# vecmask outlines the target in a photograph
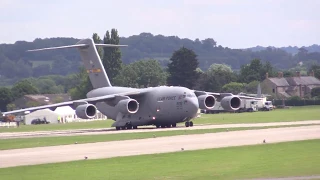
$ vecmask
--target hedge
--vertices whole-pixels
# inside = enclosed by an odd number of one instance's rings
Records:
[[[300,106],[315,105],[320,105],[320,100],[284,100],[284,105],[287,106]],[[273,105],[277,106],[281,105],[279,106],[283,105],[283,100],[274,100],[273,103]]]

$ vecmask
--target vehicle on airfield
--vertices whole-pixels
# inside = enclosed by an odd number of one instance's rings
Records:
[[[242,100],[240,108],[235,112],[253,112],[258,111],[258,101],[254,99],[240,99]]]
[[[84,39],[73,45],[30,50],[28,52],[47,50],[69,48],[78,48],[80,55],[90,79],[93,89],[86,94],[87,98],[83,99],[41,106],[5,112],[2,114],[11,114],[28,111],[34,111],[47,108],[54,108],[68,105],[74,107],[77,116],[83,119],[88,119],[93,118],[98,110],[109,118],[115,121],[112,125],[118,130],[123,129],[135,129],[139,126],[150,125],[155,125],[157,128],[162,127],[176,127],[177,123],[184,122],[186,127],[193,126],[192,119],[196,118],[199,109],[209,110],[215,107],[216,102],[219,102],[223,109],[229,111],[235,111],[239,109],[241,104],[241,100],[239,96],[228,93],[217,93],[194,90],[189,89],[185,87],[173,86],[164,86],[144,88],[139,89],[127,87],[112,86],[103,66],[97,51],[96,46],[101,47],[122,47],[127,45],[101,44],[94,44],[93,39]]]
[[[266,101],[261,109],[263,111],[269,111],[274,109],[274,107],[272,103],[272,101]]]
[[[46,120],[46,118],[41,119],[39,118],[35,118],[37,119],[33,119],[31,122],[32,125],[43,124],[49,124],[50,122]]]

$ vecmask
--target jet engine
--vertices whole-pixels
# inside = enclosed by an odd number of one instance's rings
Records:
[[[215,104],[216,100],[214,96],[210,95],[200,95],[199,97],[198,95],[199,108],[202,109],[208,110],[213,108]]]
[[[82,104],[84,105],[79,105],[76,109],[76,115],[81,118],[84,119],[90,119],[94,117],[97,111],[96,107],[94,105],[90,104]]]
[[[238,110],[240,108],[241,104],[241,99],[239,97],[235,96],[225,96],[227,97],[223,97],[221,101],[221,105],[224,110],[231,111]]]
[[[124,114],[132,114],[136,113],[139,109],[139,104],[136,100],[132,99],[123,99],[125,100],[120,100],[117,104],[116,106],[119,111]]]

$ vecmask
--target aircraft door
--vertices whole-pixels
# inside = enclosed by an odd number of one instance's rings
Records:
[[[170,116],[171,112],[171,102],[169,101],[163,101],[159,100],[161,101],[157,101],[156,112],[158,118],[163,118],[169,116]]]

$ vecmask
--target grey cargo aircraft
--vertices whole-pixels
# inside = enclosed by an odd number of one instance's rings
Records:
[[[185,127],[193,127],[192,119],[196,117],[199,109],[212,109],[218,100],[224,109],[232,111],[239,109],[241,102],[239,97],[229,93],[213,93],[202,91],[192,90],[184,87],[172,86],[164,86],[145,88],[140,89],[127,87],[120,87],[112,86],[107,75],[97,52],[96,46],[101,47],[121,47],[127,45],[99,44],[95,44],[92,39],[83,39],[74,45],[37,49],[28,51],[36,51],[69,48],[78,48],[80,55],[90,79],[93,89],[87,93],[87,98],[83,99],[53,104],[16,110],[5,112],[2,114],[12,114],[27,111],[33,111],[48,108],[54,108],[67,105],[75,107],[75,111],[77,116],[83,119],[88,119],[93,118],[98,110],[109,118],[115,121],[112,125],[118,130],[123,129],[135,129],[139,126],[150,125],[155,125],[157,128],[162,127],[176,127],[176,123],[185,122]]]

